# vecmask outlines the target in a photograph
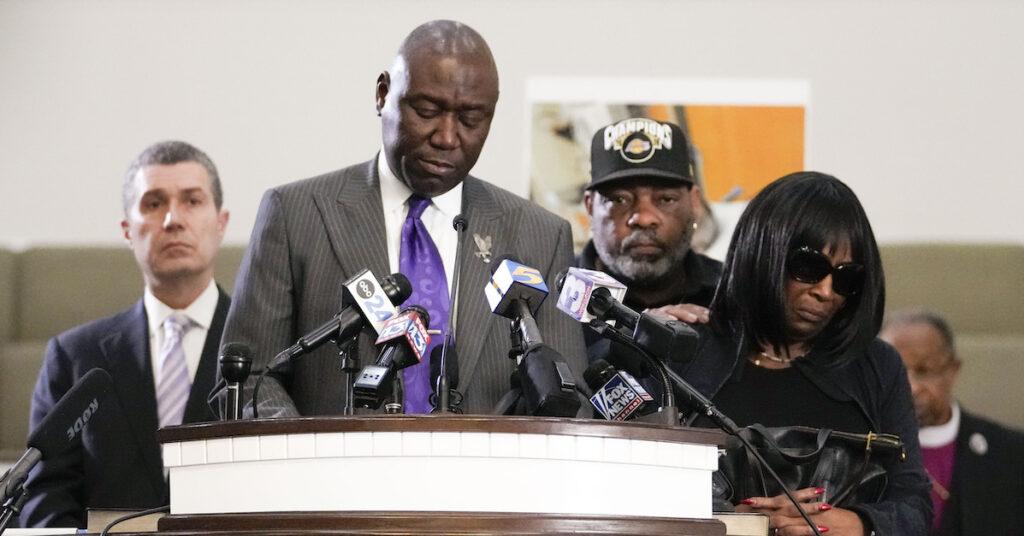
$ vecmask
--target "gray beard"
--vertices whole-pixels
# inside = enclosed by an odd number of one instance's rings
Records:
[[[595,249],[602,263],[616,275],[626,279],[628,283],[643,286],[651,285],[666,277],[674,268],[682,266],[685,257],[689,250],[689,243],[692,233],[684,233],[681,242],[674,247],[669,246],[665,254],[655,259],[648,258],[636,259],[624,253],[611,251],[611,244],[602,239],[598,234],[594,234],[593,239]],[[630,237],[642,235],[645,231],[636,231]],[[622,243],[626,244],[629,240],[628,236]]]

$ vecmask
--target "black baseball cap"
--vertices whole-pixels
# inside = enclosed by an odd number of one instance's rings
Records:
[[[672,123],[662,122],[647,118],[630,118],[606,126],[598,130],[593,137],[591,151],[591,182],[585,189],[591,190],[613,182],[631,178],[655,178],[692,185],[694,181],[693,165],[688,150],[688,141],[679,126]]]

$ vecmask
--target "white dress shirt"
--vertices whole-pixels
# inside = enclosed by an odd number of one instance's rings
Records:
[[[946,423],[940,425],[925,427],[921,427],[919,431],[919,440],[921,448],[936,448],[945,446],[956,440],[959,431],[961,416],[961,411],[958,403],[954,400],[951,404],[952,413],[950,420]]]
[[[458,235],[453,226],[454,218],[461,213],[463,185],[462,181],[449,191],[432,198],[432,202],[423,212],[421,220],[438,249],[445,271],[449,293],[451,291],[452,280],[456,259]],[[390,273],[399,272],[399,262],[402,228],[408,214],[407,200],[413,193],[396,175],[390,168],[382,148],[377,163],[384,217]],[[373,274],[379,278],[388,274]]]
[[[198,366],[217,305],[219,294],[215,283],[212,279],[207,288],[188,306],[182,310],[176,310],[165,304],[155,297],[147,287],[144,292],[144,307],[147,312],[151,367],[153,374],[154,385],[158,385],[161,373],[160,350],[163,346],[165,335],[163,324],[168,317],[175,313],[179,313],[191,319],[194,325],[184,334],[182,343],[190,381],[194,381]]]

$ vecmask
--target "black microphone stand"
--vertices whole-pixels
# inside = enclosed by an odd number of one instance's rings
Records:
[[[436,403],[433,413],[451,413],[449,380],[447,375],[448,355],[449,349],[453,344],[454,329],[457,318],[456,311],[458,304],[458,292],[460,281],[462,252],[464,240],[464,232],[468,225],[466,218],[460,214],[453,219],[453,226],[458,234],[455,261],[455,266],[453,272],[451,297],[449,307],[449,316],[442,344],[441,359],[436,386]]]
[[[358,351],[358,335],[349,339],[336,341],[340,358],[342,374],[342,379],[345,390],[345,395],[343,401],[342,415],[350,416],[354,414],[354,383],[356,375],[361,369]]]
[[[2,505],[0,505],[0,535],[4,532],[12,519],[19,514],[27,498],[23,485],[18,485],[16,489],[13,489]]]

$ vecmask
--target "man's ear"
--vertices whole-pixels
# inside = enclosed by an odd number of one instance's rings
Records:
[[[224,237],[226,230],[227,225],[229,221],[230,215],[229,211],[226,209],[221,209],[218,214],[218,229],[221,240]]]
[[[695,184],[690,188],[690,192],[691,210],[694,212],[698,211],[702,207],[701,192],[700,187]]]
[[[132,240],[130,233],[130,227],[128,221],[124,218],[120,223],[121,228],[122,232],[124,238],[130,245]]]
[[[583,193],[583,200],[586,212],[588,217],[592,217],[592,212],[593,198],[594,192],[586,189]]]
[[[390,75],[387,71],[383,71],[378,77],[375,90],[375,99],[377,115],[380,116],[390,89]]]

